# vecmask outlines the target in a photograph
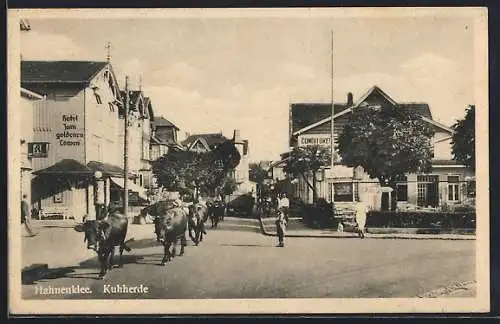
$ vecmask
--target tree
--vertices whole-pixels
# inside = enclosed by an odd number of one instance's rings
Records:
[[[255,163],[251,163],[250,165],[249,163],[249,180],[254,182],[260,185],[262,185],[265,179],[267,179],[268,175],[268,174],[267,170],[263,169],[259,164]]]
[[[430,170],[433,153],[431,141],[433,132],[429,125],[419,116],[410,111],[390,106],[378,110],[367,108],[358,108],[354,110],[339,137],[339,151],[343,164],[352,167],[362,166],[371,178],[377,178],[382,186],[388,186],[395,189],[397,181],[401,179],[406,173],[419,172],[426,172]]]
[[[171,149],[170,152],[152,163],[153,173],[158,180],[159,185],[170,190],[186,190],[197,193],[206,193],[214,196],[224,183],[229,173],[240,163],[240,156],[238,151],[232,142],[224,142],[221,147],[209,152],[202,153]]]
[[[291,152],[289,158],[284,167],[284,171],[287,173],[297,177],[302,176],[306,183],[313,191],[313,203],[315,203],[317,199],[317,192],[316,188],[317,176],[317,171],[321,168],[330,164],[331,162],[331,155],[329,150],[320,146],[309,146],[305,147],[295,147]],[[309,181],[309,176],[312,172],[312,182]]]
[[[474,170],[475,170],[475,105],[470,105],[466,111],[465,119],[458,120],[452,127],[455,132],[454,133],[452,139],[452,149],[453,159]]]

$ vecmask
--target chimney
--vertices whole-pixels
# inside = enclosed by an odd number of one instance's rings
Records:
[[[240,131],[239,129],[235,129],[234,131],[233,140],[235,143],[240,143],[242,142],[241,138]]]
[[[347,95],[347,106],[349,107],[353,105],[353,95],[350,91]]]

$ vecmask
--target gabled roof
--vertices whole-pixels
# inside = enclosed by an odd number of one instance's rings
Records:
[[[407,103],[399,103],[398,106],[408,111],[411,111],[423,117],[425,117],[432,120],[432,116],[429,105],[426,103],[409,102]]]
[[[153,124],[153,126],[168,127],[172,127],[176,129],[177,130],[179,130],[179,128],[174,124],[162,116],[157,116],[159,117],[154,117]]]
[[[189,148],[195,143],[197,139],[202,138],[210,148],[211,149],[215,148],[218,145],[229,140],[229,139],[222,135],[222,133],[209,133],[205,134],[194,134],[189,136],[183,141],[182,142],[183,145]]]
[[[448,132],[454,132],[451,128],[432,120],[432,115],[428,103],[422,103],[413,102],[407,103],[397,103],[377,86],[373,86],[352,106],[347,108],[346,104],[344,109],[338,108],[336,103],[335,106],[335,111],[334,119],[342,116],[352,111],[352,109],[356,108],[363,104],[371,95],[379,95],[393,105],[401,108],[407,111],[411,111],[422,117],[423,120]],[[297,130],[293,127],[292,135],[295,136],[307,131],[318,126],[331,121],[331,104],[328,104],[330,111],[328,112],[322,112],[327,116],[322,119],[318,120]],[[320,115],[311,109],[309,112],[310,118],[317,119]],[[296,119],[293,115],[294,112],[292,108],[292,120]],[[307,111],[303,111],[302,114],[307,115]],[[320,105],[326,105],[325,103]]]
[[[21,61],[21,83],[59,83],[76,84],[89,82],[92,78],[109,64],[108,62],[90,61]]]
[[[331,103],[291,103],[292,123],[292,133],[331,116]],[[335,115],[347,109],[348,108],[347,104],[339,103],[334,103],[334,109]]]

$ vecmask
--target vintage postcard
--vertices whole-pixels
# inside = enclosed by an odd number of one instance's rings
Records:
[[[9,309],[12,314],[194,314],[436,313],[488,312],[489,305],[488,39],[487,8],[447,8],[162,9],[98,9],[8,10],[9,242]]]

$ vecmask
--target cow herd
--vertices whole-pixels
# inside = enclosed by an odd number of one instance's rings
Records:
[[[218,223],[223,220],[225,209],[224,203],[219,201],[203,203],[195,202],[186,207],[171,201],[162,201],[146,208],[148,213],[154,217],[154,231],[157,241],[163,245],[164,253],[161,263],[162,266],[176,256],[176,248],[179,241],[181,245],[179,256],[184,254],[187,243],[186,232],[196,247],[203,240],[203,236],[207,234],[204,224],[210,219],[212,228],[217,228]],[[84,232],[84,239],[87,243],[87,248],[96,251],[100,265],[99,279],[103,279],[108,270],[112,270],[115,248],[118,247],[120,253],[119,266],[122,267],[122,255],[124,250],[131,251],[125,242],[128,226],[128,219],[121,213],[117,211],[109,211],[106,217],[100,220],[89,220],[74,227],[77,232]]]

